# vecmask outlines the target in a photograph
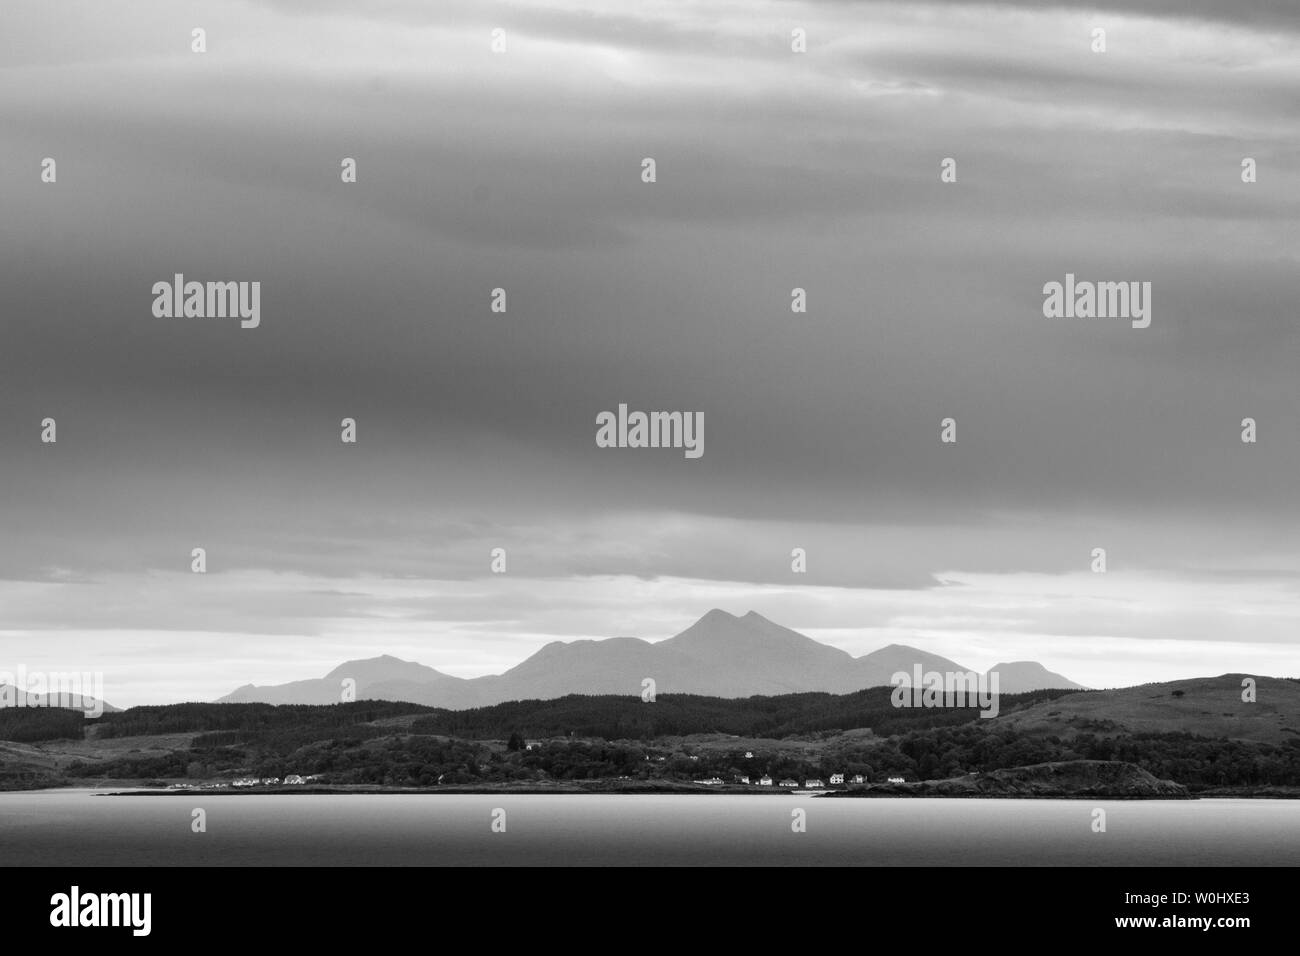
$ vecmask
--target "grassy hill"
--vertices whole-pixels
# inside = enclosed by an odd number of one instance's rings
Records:
[[[1033,705],[997,718],[997,722],[1025,732],[1066,737],[1081,733],[1112,737],[1120,734],[1185,733],[1208,738],[1258,742],[1281,745],[1289,739],[1300,737],[1300,681],[1261,677],[1256,678],[1256,702],[1246,703],[1241,700],[1243,674],[1229,674],[1211,678],[1200,678],[1100,691],[1083,691]]]

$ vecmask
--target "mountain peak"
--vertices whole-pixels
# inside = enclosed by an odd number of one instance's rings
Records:
[[[697,623],[710,623],[735,621],[739,619],[730,613],[718,608],[713,608],[708,611],[701,617]]]
[[[743,623],[751,625],[760,624],[773,624],[771,621],[752,609],[748,611],[743,615],[736,615],[719,608],[713,608],[704,614],[696,623],[701,624],[730,624]]]
[[[447,678],[444,674],[426,666],[412,661],[406,661],[388,654],[371,658],[347,661],[327,674],[327,679],[335,679],[351,677],[361,683],[398,679],[426,681]]]

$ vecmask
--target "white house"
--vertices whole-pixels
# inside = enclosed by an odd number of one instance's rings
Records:
[[[764,786],[773,786],[773,780],[769,775],[764,775],[759,778],[759,785]]]
[[[713,777],[694,781],[695,783],[713,786],[719,786],[723,784],[723,781],[717,777]]]
[[[888,776],[888,782],[892,784],[900,784],[905,782],[905,779],[901,776]]]
[[[754,755],[752,751],[746,751],[745,756],[748,759],[752,759]]]
[[[805,783],[805,788],[819,788],[825,786],[822,780],[815,778],[810,778]]]
[[[736,778],[738,783],[747,785],[750,784],[750,777],[746,775],[741,775]]]
[[[306,782],[304,778],[300,775],[294,774],[289,774],[284,779],[284,783],[287,785],[300,785]]]
[[[864,775],[860,774],[857,774],[852,777],[851,782],[858,785],[865,783]]]
[[[830,785],[843,785],[845,781],[845,777],[843,773],[833,773],[830,777]]]
[[[788,778],[780,781],[779,786],[784,787],[794,788],[799,786],[798,782],[794,780]]]

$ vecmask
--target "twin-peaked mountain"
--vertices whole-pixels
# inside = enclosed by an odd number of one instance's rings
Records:
[[[344,680],[355,680],[356,699],[404,701],[451,709],[485,706],[511,700],[548,699],[573,694],[641,694],[643,678],[653,678],[657,694],[682,693],[732,698],[817,691],[841,694],[888,684],[895,671],[911,674],[917,664],[924,671],[966,672],[971,669],[920,649],[894,644],[858,658],[774,623],[752,611],[740,618],[715,608],[677,636],[655,643],[628,637],[550,643],[504,674],[470,679],[456,678],[423,665],[387,656],[345,663],[322,678],[262,687],[244,685],[219,702],[327,704],[339,702]],[[1081,686],[1030,661],[997,665],[1000,692],[1011,693],[1048,688],[1077,688]]]

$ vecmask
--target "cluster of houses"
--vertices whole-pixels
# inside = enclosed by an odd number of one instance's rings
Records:
[[[228,783],[224,782],[184,783],[175,783],[168,786],[167,790],[207,790],[226,789],[231,787],[244,788],[262,786],[301,785],[320,779],[320,775],[306,776],[291,774],[282,779],[277,777],[261,778],[251,777],[237,779]]]
[[[261,778],[251,777],[234,780],[231,785],[237,788],[244,788],[260,786],[302,785],[319,779],[319,775],[304,776],[295,774],[291,774],[282,779],[277,777]]]
[[[821,778],[806,778],[802,784],[797,780],[788,778],[776,781],[769,775],[765,774],[754,779],[747,775],[736,775],[733,783],[741,785],[773,786],[785,788],[799,788],[812,789],[823,788],[828,785]],[[836,772],[829,775],[829,786],[861,785],[869,783],[863,774],[856,774],[846,780],[846,773]],[[716,776],[705,779],[695,780],[697,784],[716,786],[724,785],[724,781]],[[887,777],[887,782],[891,784],[906,783],[905,777],[895,775]],[[747,759],[755,759],[754,751],[746,751],[743,756]],[[699,756],[691,755],[689,759],[698,760]]]
[[[737,775],[734,782],[743,785],[774,786],[789,788],[799,788],[801,784],[796,780],[788,778],[775,782],[771,776],[763,775],[752,781],[749,775]],[[807,778],[802,785],[806,789],[822,788],[828,786],[819,778]],[[829,786],[844,786],[846,782],[845,773],[832,773],[829,779]],[[715,777],[693,781],[698,784],[720,786],[724,784],[723,779]],[[856,785],[861,785],[867,782],[863,774],[856,774],[847,782]],[[887,781],[892,784],[906,782],[902,776],[890,776]]]

